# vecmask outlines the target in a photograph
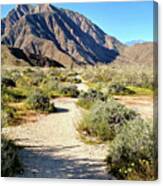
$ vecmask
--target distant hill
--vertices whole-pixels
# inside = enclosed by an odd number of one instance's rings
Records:
[[[145,42],[147,43],[137,44],[129,47],[125,47],[123,51],[120,56],[117,57],[114,61],[114,62],[119,63],[125,63],[136,64],[134,63],[148,65],[154,66],[152,65],[156,63],[157,48],[157,44],[152,42]]]
[[[125,43],[127,46],[132,46],[136,44],[141,44],[145,42],[144,40],[132,40]]]
[[[1,24],[1,28],[2,44],[9,46],[9,47],[18,48],[25,52],[27,55],[33,54],[48,58],[53,60],[64,66],[88,64],[105,63],[110,63],[118,56],[125,46],[124,44],[123,44],[114,37],[108,35],[101,30],[98,26],[93,23],[88,19],[79,13],[68,10],[56,8],[50,4],[44,4],[34,7],[27,5],[19,5],[14,9],[9,12],[6,18],[2,19]]]

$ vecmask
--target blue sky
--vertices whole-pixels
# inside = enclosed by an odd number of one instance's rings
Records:
[[[137,40],[141,39],[147,41],[152,41],[153,39],[153,2],[151,1],[145,1],[143,2],[116,2],[84,3],[57,3],[53,4],[54,6],[62,8],[71,9],[71,10],[76,11],[84,15],[88,18],[94,23],[98,25],[103,31],[110,35],[114,36],[121,41],[124,42],[132,40]],[[3,5],[2,8],[2,17],[5,17],[10,10],[16,6],[14,5]]]

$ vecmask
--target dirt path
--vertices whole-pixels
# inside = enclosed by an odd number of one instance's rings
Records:
[[[40,177],[65,178],[102,179],[111,179],[111,177],[107,175],[105,168],[104,159],[107,153],[107,148],[104,144],[98,145],[87,145],[83,143],[78,139],[75,128],[75,125],[78,121],[81,115],[79,108],[75,104],[76,99],[68,98],[59,98],[54,101],[57,108],[58,108],[58,112],[41,117],[39,121],[32,123],[27,124],[16,127],[10,127],[6,129],[9,137],[15,140],[17,144],[24,147],[20,152],[20,158],[24,165],[24,171],[23,175],[17,175],[20,177]]]
[[[85,84],[84,83],[83,83],[76,84],[77,87],[79,91],[84,91],[84,92],[88,91],[89,87]]]
[[[86,81],[84,81],[82,77],[79,75],[76,77],[81,80],[82,80],[82,82],[77,84],[76,85],[79,91],[84,91],[84,92],[88,91],[89,88],[87,84],[86,85]]]
[[[154,113],[153,107],[154,109],[153,101],[153,97],[151,96],[114,96],[115,99],[119,102],[123,104],[129,108],[133,109],[139,113],[140,113],[143,118],[146,119],[152,119],[153,117],[153,111]]]

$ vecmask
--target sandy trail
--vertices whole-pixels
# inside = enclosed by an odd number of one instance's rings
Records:
[[[89,86],[88,86],[86,81],[80,76],[82,75],[78,75],[77,78],[82,80],[82,82],[77,84],[76,85],[79,91],[82,91],[87,92],[89,90]]]
[[[154,108],[153,97],[151,96],[114,96],[115,99],[119,102],[123,104],[129,108],[133,109],[139,113],[140,113],[143,118],[146,119],[152,119],[153,117],[153,113],[155,112]]]
[[[34,123],[30,123],[15,127],[9,127],[5,129],[8,134],[9,138],[14,139],[18,145],[23,146],[23,147],[19,154],[22,162],[24,165],[24,173],[21,175],[16,176],[23,177],[63,178],[102,179],[111,179],[111,177],[107,174],[105,165],[104,160],[107,154],[107,149],[106,145],[102,144],[98,145],[88,145],[83,143],[78,139],[77,134],[75,129],[75,125],[79,120],[81,116],[81,112],[75,103],[76,100],[72,98],[59,98],[54,100],[55,104],[58,109],[58,113],[53,113],[46,116],[41,117],[38,121]]]

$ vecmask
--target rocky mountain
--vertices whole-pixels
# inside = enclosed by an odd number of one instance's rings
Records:
[[[1,45],[1,63],[2,67],[5,66],[29,66],[28,60],[27,62],[25,59],[21,58],[17,58],[17,56],[13,55],[8,47],[4,45]]]
[[[79,13],[68,10],[62,9],[57,8],[49,4],[44,4],[34,7],[27,5],[19,5],[8,13],[7,17],[1,20],[1,38],[2,44],[6,45],[11,48],[11,47],[20,49],[29,56],[32,54],[37,56],[46,57],[59,63],[64,66],[88,64],[104,63],[108,63],[114,60],[119,54],[123,49],[125,45],[123,44],[115,38],[104,33],[98,26],[94,24],[88,19]]]
[[[16,9],[12,9],[8,14],[7,17],[1,20],[1,35],[5,34],[5,32],[8,32],[17,21],[23,16],[28,13],[30,13],[30,11],[32,7],[29,5],[18,5],[17,4]]]
[[[8,47],[4,45],[2,45],[1,48],[1,58],[2,66],[8,65],[11,66],[32,66],[49,67],[64,67],[63,65],[56,61],[47,57],[43,57],[42,55],[38,55],[30,53],[26,53],[22,50],[18,48]]]

